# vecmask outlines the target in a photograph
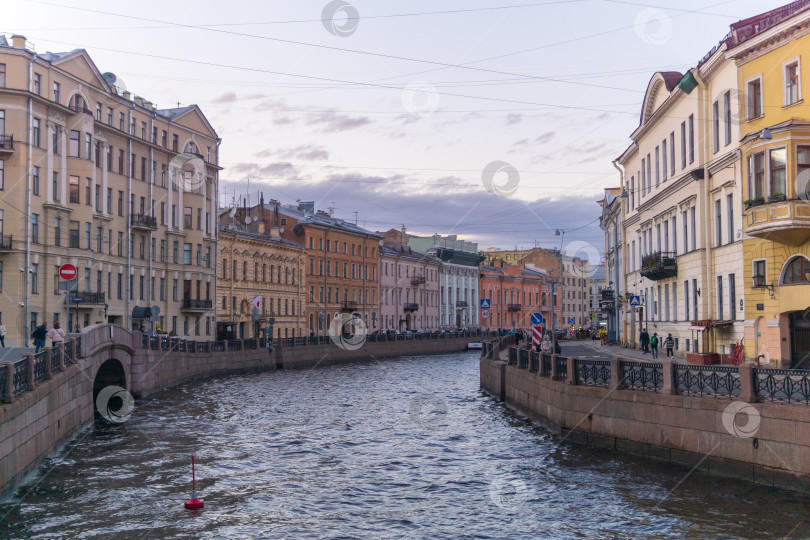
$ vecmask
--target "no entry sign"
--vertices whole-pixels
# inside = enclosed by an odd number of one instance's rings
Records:
[[[61,279],[68,281],[75,279],[77,275],[77,270],[75,266],[71,264],[65,264],[59,267],[59,275]]]

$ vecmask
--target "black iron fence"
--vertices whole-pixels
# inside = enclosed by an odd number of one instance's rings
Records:
[[[628,388],[636,390],[657,392],[663,388],[664,381],[663,364],[632,361],[620,361],[624,376],[624,385]]]
[[[576,378],[577,384],[596,386],[609,386],[611,382],[611,362],[608,360],[592,360],[578,359],[575,364],[576,368]]]
[[[810,370],[797,370],[762,368],[756,368],[754,371],[755,391],[758,399],[762,401],[768,401],[784,403],[810,403]]]
[[[741,382],[738,367],[712,366],[698,366],[678,364],[675,367],[675,378],[677,394],[720,397],[733,399],[741,394]]]
[[[518,363],[518,367],[522,369],[528,369],[529,365],[529,349],[520,348],[522,349],[518,349],[519,356]]]

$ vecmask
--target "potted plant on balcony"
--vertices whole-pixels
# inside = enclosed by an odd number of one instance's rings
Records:
[[[769,196],[769,202],[772,202],[783,201],[786,199],[786,195],[784,193],[776,192],[778,193],[774,193]]]
[[[756,198],[749,199],[743,202],[746,209],[763,204],[765,201],[764,197],[754,197]]]

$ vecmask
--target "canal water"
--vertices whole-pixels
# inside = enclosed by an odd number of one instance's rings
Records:
[[[711,478],[681,468],[599,450],[559,443],[559,438],[514,413],[478,389],[478,353],[460,354],[414,357],[301,371],[281,371],[194,381],[152,394],[139,402],[130,420],[119,425],[96,425],[81,432],[25,486],[0,505],[0,537],[23,538],[575,538],[759,538],[810,536],[810,497],[736,481]],[[191,454],[196,456],[198,497],[206,501],[203,511],[186,511],[182,504],[191,496]]]

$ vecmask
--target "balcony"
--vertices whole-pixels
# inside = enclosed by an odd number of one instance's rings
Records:
[[[75,292],[69,292],[69,302],[84,305],[102,305],[106,303],[106,295],[102,292],[91,292],[87,291],[79,292],[73,291]]]
[[[13,135],[0,135],[0,154],[11,154],[14,150],[14,142]]]
[[[156,217],[152,217],[147,215],[141,214],[135,214],[131,216],[131,225],[133,229],[148,230],[154,230],[157,228],[157,224]]]
[[[465,300],[458,300],[456,303],[456,307],[459,308],[467,308],[468,306],[468,302]]]
[[[0,250],[11,250],[12,248],[12,235],[0,235]]]
[[[671,252],[657,252],[642,258],[642,264],[641,275],[646,278],[655,281],[675,277],[677,276],[677,267],[676,254]]]
[[[523,306],[519,303],[509,303],[511,304],[507,304],[507,310],[513,312],[517,311],[521,311],[522,307]]]
[[[425,282],[425,277],[422,275],[418,276],[412,276],[411,281],[412,285],[417,285],[426,283]]]
[[[181,310],[188,311],[202,312],[206,311],[210,311],[212,308],[212,300],[193,299],[189,298],[184,298],[181,306]]]
[[[68,107],[72,112],[77,113],[83,113],[88,115],[93,116],[93,112],[86,108],[85,106],[77,104],[73,103],[75,104],[68,105],[70,106]]]
[[[347,301],[342,304],[341,308],[341,312],[346,313],[351,313],[357,310],[358,306],[357,302],[351,302]]]
[[[771,199],[749,207],[744,214],[745,232],[751,236],[772,240],[776,242],[793,246],[801,245],[810,238],[810,204],[805,200],[800,199],[782,200]]]
[[[417,303],[405,303],[403,306],[404,311],[408,312],[412,312],[417,311],[419,307]]]

